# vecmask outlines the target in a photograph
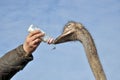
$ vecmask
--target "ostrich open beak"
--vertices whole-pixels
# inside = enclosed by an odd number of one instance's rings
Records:
[[[64,32],[59,36],[55,39],[54,44],[64,43],[65,42],[72,41],[71,37],[74,32],[74,30],[70,30],[65,32]]]

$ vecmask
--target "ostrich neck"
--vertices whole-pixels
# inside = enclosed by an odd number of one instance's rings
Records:
[[[82,36],[81,34],[80,32],[81,37],[80,35],[80,38],[78,35],[78,38],[82,43],[84,47],[86,53],[87,59],[88,57],[88,61],[90,65],[90,66],[95,77],[95,80],[107,80],[104,72],[101,64],[99,59],[95,45],[93,40],[90,34],[86,29],[82,29]]]

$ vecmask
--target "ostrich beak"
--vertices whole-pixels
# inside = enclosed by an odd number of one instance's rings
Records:
[[[74,30],[70,30],[66,32],[64,32],[59,36],[55,39],[54,44],[64,43],[65,42],[72,41],[71,35],[72,36],[74,32]]]

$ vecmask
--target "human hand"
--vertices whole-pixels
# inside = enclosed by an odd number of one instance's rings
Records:
[[[40,30],[36,30],[31,32],[30,32],[26,38],[26,39],[23,45],[23,48],[27,54],[28,55],[32,54],[32,52],[34,52],[41,42],[43,40],[40,38],[44,36],[44,32],[43,34]]]

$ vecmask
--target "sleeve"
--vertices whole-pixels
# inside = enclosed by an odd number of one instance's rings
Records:
[[[0,59],[0,80],[10,80],[10,78],[11,78],[18,72],[24,68],[27,64],[29,62],[32,60],[33,60],[33,56],[32,55],[26,56],[25,55],[26,53],[23,48],[23,45],[20,45],[20,46],[15,49],[14,49],[11,51],[7,53],[2,57]]]

